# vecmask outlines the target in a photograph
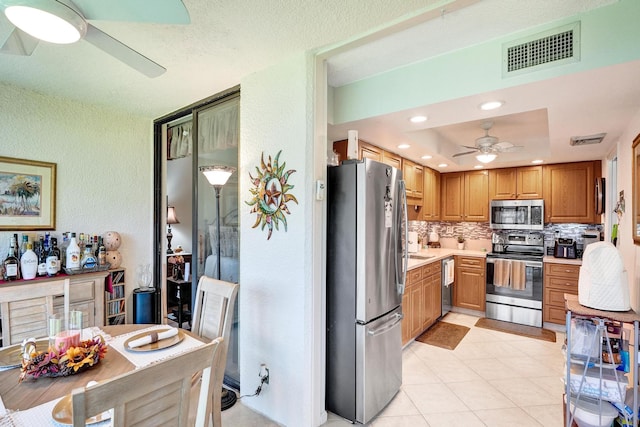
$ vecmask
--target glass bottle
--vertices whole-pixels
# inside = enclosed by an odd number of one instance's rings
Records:
[[[46,274],[50,277],[58,275],[58,268],[59,260],[54,250],[53,243],[53,238],[52,241],[48,246],[48,250],[46,256]]]
[[[60,259],[61,263],[61,268],[67,267],[66,266],[66,256],[67,248],[69,244],[70,232],[64,232],[63,235],[63,240],[60,246],[60,252],[61,257]]]
[[[24,234],[22,236],[22,240],[20,248],[19,259],[21,259],[24,254],[27,250],[28,242],[28,235]]]
[[[61,256],[61,252],[58,246],[57,242],[57,238],[52,237],[51,240],[51,249],[56,257],[57,259],[57,272],[58,274],[61,270],[62,259]]]
[[[25,280],[30,280],[35,278],[37,274],[38,258],[33,249],[32,243],[28,242],[27,244],[27,248],[20,260],[22,277]]]
[[[10,246],[8,252],[7,256],[3,263],[4,269],[4,280],[8,281],[19,280],[19,273],[18,260],[15,254],[15,238],[12,237]]]
[[[97,259],[98,265],[103,266],[107,264],[106,251],[106,249],[103,243],[102,238],[103,237],[100,237],[100,241],[98,251]]]
[[[89,243],[85,245],[84,253],[81,261],[81,265],[83,269],[92,269],[96,267],[97,261],[94,254],[93,253],[92,249],[92,245]]]
[[[71,239],[67,248],[66,255],[66,268],[71,269],[80,269],[80,248],[76,240],[76,233],[72,232],[71,235]]]
[[[39,255],[38,256],[38,261],[37,276],[41,277],[42,276],[46,276],[47,274],[47,255],[49,251],[48,241],[44,241],[44,243]]]

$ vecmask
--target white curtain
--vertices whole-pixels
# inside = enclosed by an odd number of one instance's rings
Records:
[[[198,114],[198,149],[200,154],[209,153],[220,150],[237,147],[239,139],[239,98],[235,99],[210,108]]]
[[[193,141],[192,122],[188,122],[169,128],[167,132],[167,159],[174,159],[189,156],[192,154]]]

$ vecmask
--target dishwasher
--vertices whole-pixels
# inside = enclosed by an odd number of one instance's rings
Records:
[[[445,316],[452,308],[453,296],[454,274],[455,268],[454,261],[454,257],[449,257],[442,260],[442,304],[441,317]]]

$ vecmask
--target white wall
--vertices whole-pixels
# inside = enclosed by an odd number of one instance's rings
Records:
[[[135,287],[135,270],[138,263],[152,263],[152,199],[153,195],[152,162],[152,120],[84,104],[46,96],[12,86],[0,84],[0,130],[0,156],[57,163],[56,229],[51,233],[60,237],[63,231],[73,231],[100,234],[112,230],[118,231],[123,239],[120,249],[127,274],[128,307],[132,307],[130,293]],[[0,236],[0,259],[4,259],[12,232],[2,232]]]
[[[312,188],[314,164],[312,99],[313,87],[313,62],[311,56],[300,54],[271,68],[249,76],[242,81],[240,171],[240,215],[241,227],[240,250],[240,291],[239,296],[241,394],[253,394],[256,390],[260,363],[266,363],[270,370],[270,382],[258,397],[244,398],[242,403],[287,426],[311,426],[320,424],[322,415],[312,410],[324,396],[316,391],[325,385],[319,386],[314,375],[314,347],[323,336],[321,327],[317,327],[312,313],[322,304],[314,294],[314,258],[320,260],[322,255],[313,253],[312,247],[314,224],[313,215],[318,206],[314,200]],[[267,231],[252,227],[256,217],[244,202],[251,199],[249,173],[254,175],[262,154],[273,157],[281,150],[280,162],[286,162],[286,169],[295,169],[288,182],[296,187],[290,191],[300,203],[288,202],[291,215],[286,215],[288,226],[287,232],[282,226],[267,240]]]
[[[618,155],[618,191],[624,191],[626,204],[626,208],[625,213],[619,222],[618,239],[618,248],[620,249],[630,282],[630,298],[632,307],[637,313],[640,309],[640,248],[634,244],[633,240],[632,223],[633,208],[632,203],[632,183],[633,179],[632,168],[632,145],[633,141],[640,132],[640,109],[629,124],[626,131],[619,140],[617,149]],[[611,197],[617,197],[617,195],[611,195]]]
[[[168,197],[168,206],[175,206],[177,218],[181,223],[172,225],[172,233],[173,237],[171,243],[173,251],[180,245],[186,252],[193,253],[195,249],[192,245],[192,169],[193,158],[191,156],[171,160],[166,162],[166,193]]]

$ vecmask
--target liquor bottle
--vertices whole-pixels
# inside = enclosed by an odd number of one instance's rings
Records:
[[[46,276],[47,274],[47,256],[49,249],[48,242],[44,241],[43,245],[44,245],[38,257],[38,261],[37,274],[38,277]]]
[[[67,267],[66,266],[66,253],[69,242],[70,234],[72,233],[68,232],[64,232],[63,235],[63,240],[60,247],[61,261],[61,268]]]
[[[6,258],[3,263],[4,269],[4,280],[8,281],[19,280],[19,266],[18,261],[16,256],[15,258],[15,238],[12,238],[8,253]]]
[[[45,266],[46,275],[50,277],[58,275],[59,265],[59,261],[58,257],[54,251],[52,243],[48,245],[48,250],[46,256],[46,268]]]
[[[33,249],[32,243],[28,242],[27,244],[27,248],[20,260],[22,277],[25,280],[30,280],[35,278],[37,273],[38,258]]]
[[[96,267],[97,261],[93,253],[91,244],[90,243],[85,245],[85,248],[81,263],[83,269],[92,269]]]
[[[76,269],[80,268],[80,248],[76,240],[76,233],[71,232],[71,239],[67,248],[66,255],[66,268],[71,269]]]
[[[13,238],[15,241],[14,252],[14,256],[19,259],[19,246],[18,242],[19,242],[17,233],[14,233]]]
[[[19,259],[21,259],[24,254],[27,250],[28,242],[28,235],[24,234],[22,236],[22,242],[20,248]]]
[[[62,260],[61,256],[61,252],[57,244],[57,238],[52,237],[51,240],[51,249],[56,257],[57,259],[57,272],[58,274],[61,270]]]
[[[102,237],[100,237],[100,242],[98,250],[97,261],[98,261],[98,265],[103,266],[107,264],[106,251],[106,249],[102,241]]]

